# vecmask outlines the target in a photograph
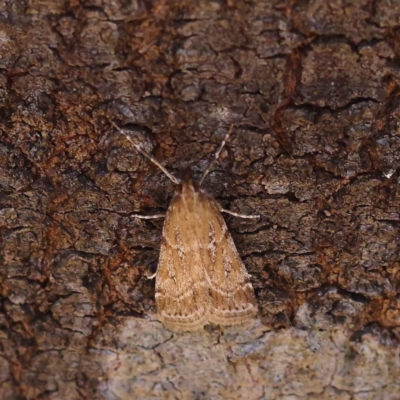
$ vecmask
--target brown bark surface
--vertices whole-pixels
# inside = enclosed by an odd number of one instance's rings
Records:
[[[0,1],[0,399],[319,399],[400,399],[400,259],[399,255],[400,53],[400,3],[394,0],[234,1],[6,0]],[[238,127],[222,158],[202,186],[227,209],[261,215],[259,221],[227,218],[228,226],[252,278],[261,312],[251,326],[223,329],[211,328],[202,333],[172,334],[155,319],[154,282],[145,278],[156,269],[162,222],[134,219],[134,213],[151,214],[166,210],[175,186],[110,126],[109,119],[129,129],[175,175],[185,163],[192,165],[197,178],[232,123]]]

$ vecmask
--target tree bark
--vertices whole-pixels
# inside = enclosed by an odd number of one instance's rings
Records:
[[[0,2],[0,264],[0,399],[386,399],[400,399],[400,259],[399,255],[400,53],[400,3],[393,1],[191,1],[19,1]],[[240,213],[259,214],[260,220],[242,220],[230,216],[226,220],[255,287],[260,313],[251,325],[227,328],[207,327],[204,332],[175,334],[163,327],[155,318],[154,281],[146,279],[156,270],[163,221],[137,220],[133,214],[164,213],[174,192],[174,184],[134,149],[110,124],[110,119],[126,129],[176,177],[183,165],[191,165],[197,179],[232,123],[236,125],[232,139],[202,186],[226,208]]]

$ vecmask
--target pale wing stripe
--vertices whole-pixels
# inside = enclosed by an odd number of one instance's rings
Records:
[[[253,287],[251,283],[249,282],[247,282],[247,283],[240,287],[232,290],[234,290],[233,293],[230,291],[226,291],[216,286],[211,283],[211,289],[224,296],[233,297],[236,292],[241,291],[246,287],[252,290],[253,290]]]
[[[243,308],[239,310],[235,309],[236,310],[217,309],[215,310],[218,310],[218,314],[229,315],[236,317],[240,316],[242,314],[247,314],[250,310],[252,311],[256,309],[256,308],[253,304],[249,303],[247,308]]]
[[[189,291],[180,295],[176,296],[174,294],[168,293],[163,293],[157,292],[155,295],[156,298],[164,297],[162,298],[168,297],[176,300],[180,300],[193,296],[193,291]],[[197,282],[193,284],[193,286],[194,288],[207,286],[205,282]]]
[[[201,316],[205,315],[203,314],[205,310],[204,308],[200,308],[202,309],[198,309],[198,312],[192,313],[185,315],[169,314],[165,311],[161,312],[161,315],[167,316],[167,317],[179,320],[184,321],[190,320],[191,317],[196,316]],[[196,321],[191,322],[189,323],[194,323],[198,321]],[[207,318],[203,318],[201,319],[207,320]]]

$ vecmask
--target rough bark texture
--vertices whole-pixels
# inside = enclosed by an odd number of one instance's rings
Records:
[[[394,0],[236,1],[211,1],[1,0],[0,5],[0,226],[1,230],[0,309],[0,399],[22,399],[391,399],[400,399],[400,259],[399,255],[400,53],[400,3]],[[204,187],[226,207],[239,212],[261,214],[260,221],[226,219],[252,278],[261,312],[252,326],[224,329],[211,328],[200,334],[172,334],[154,319],[154,282],[145,278],[156,268],[162,223],[138,220],[131,214],[165,211],[174,189],[173,184],[143,158],[108,123],[109,118],[131,130],[175,174],[186,163],[193,165],[197,177],[232,122],[238,125],[235,135]]]

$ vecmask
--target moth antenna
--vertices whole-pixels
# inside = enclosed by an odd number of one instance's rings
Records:
[[[118,126],[112,121],[109,121],[113,126],[133,144],[137,151],[147,158],[148,159],[160,169],[172,182],[178,185],[181,181],[179,180],[171,174],[161,165],[157,159],[156,159],[150,154],[145,150],[144,150],[140,144],[136,142]]]
[[[205,178],[208,174],[210,172],[211,168],[216,161],[218,161],[221,152],[228,140],[233,130],[235,125],[233,124],[232,124],[229,129],[221,143],[218,149],[214,154],[213,158],[212,159],[203,173],[201,178],[199,182],[199,185],[201,185]]]
[[[146,215],[134,214],[132,215],[132,216],[139,219],[156,219],[165,218],[165,214]]]

